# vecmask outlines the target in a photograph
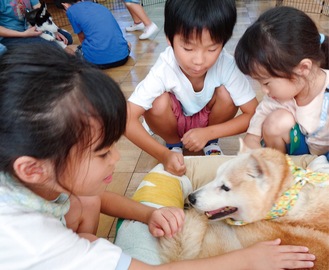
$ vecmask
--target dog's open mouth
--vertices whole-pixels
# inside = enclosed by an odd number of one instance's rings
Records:
[[[239,209],[235,207],[226,206],[226,207],[215,210],[210,211],[206,211],[205,214],[208,218],[209,219],[218,219],[224,217],[237,211]]]

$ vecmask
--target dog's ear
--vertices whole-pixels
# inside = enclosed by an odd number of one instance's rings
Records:
[[[247,168],[248,172],[248,175],[258,182],[258,186],[266,191],[269,187],[269,183],[267,183],[268,176],[270,172],[268,167],[262,156],[255,154],[251,153],[249,157]]]
[[[36,22],[36,15],[38,11],[38,9],[34,10],[28,10],[27,8],[25,16],[26,20],[30,25],[35,26]]]
[[[247,153],[251,151],[251,150],[244,142],[242,138],[239,138],[239,142],[240,146],[238,153],[238,154],[243,153]]]
[[[40,16],[41,18],[45,16],[47,12],[47,7],[45,2],[43,2],[41,3],[40,12]]]

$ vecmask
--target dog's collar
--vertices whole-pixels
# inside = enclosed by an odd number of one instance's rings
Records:
[[[54,37],[55,36],[54,33],[47,30],[44,30],[43,33],[46,34],[47,34]]]
[[[294,177],[294,183],[288,190],[284,192],[278,200],[273,206],[269,213],[268,213],[264,219],[267,220],[274,219],[283,216],[294,206],[296,202],[299,197],[299,193],[303,186],[307,183],[312,184],[316,186],[329,186],[329,175],[325,173],[315,172],[307,170],[297,166],[292,162],[291,158],[287,154],[286,159],[288,164]],[[247,222],[230,219],[226,219],[226,222],[231,225],[246,225]]]

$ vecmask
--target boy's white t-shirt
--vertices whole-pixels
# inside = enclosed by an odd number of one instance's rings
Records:
[[[326,79],[325,84],[321,92],[308,104],[304,106],[298,106],[294,99],[289,100],[284,102],[280,102],[265,95],[263,99],[258,106],[254,115],[251,120],[247,133],[262,137],[262,125],[268,115],[275,110],[282,109],[288,110],[294,117],[296,121],[299,125],[302,132],[306,136],[306,140],[311,154],[319,155],[324,154],[329,151],[329,119],[328,110],[326,121],[323,127],[316,134],[312,135],[318,128],[320,124],[320,116],[322,109],[325,91],[328,86],[329,88],[329,70],[323,70],[326,74]]]
[[[223,49],[214,65],[208,71],[205,78],[203,90],[199,92],[195,92],[190,81],[181,70],[175,58],[172,46],[168,46],[165,51],[161,53],[157,61],[143,81],[140,82],[128,100],[133,103],[142,107],[146,110],[150,109],[154,100],[166,91],[174,94],[182,105],[183,111],[186,116],[190,116],[202,110],[211,99],[216,88],[222,85],[224,85],[230,94],[235,105],[240,106],[250,101],[255,97],[255,93],[251,87],[249,82],[245,76],[241,72],[236,65],[234,58],[224,49]]]
[[[42,204],[42,198],[34,194],[18,182],[4,174],[0,173],[0,269],[38,269],[42,270],[53,269],[85,269],[128,270],[131,261],[131,257],[122,253],[121,249],[105,239],[99,239],[91,243],[90,241],[80,237],[75,233],[63,225],[59,218],[60,214],[57,217],[53,216],[62,211],[61,207],[54,208],[48,201]],[[64,213],[68,208],[63,205]]]

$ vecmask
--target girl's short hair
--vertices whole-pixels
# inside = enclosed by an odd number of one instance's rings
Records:
[[[111,145],[117,141],[125,131],[126,119],[126,103],[124,95],[117,84],[109,77],[93,66],[55,46],[42,44],[27,45],[9,49],[0,59],[0,171],[13,173],[12,163],[20,156],[30,156],[39,159],[48,159],[54,162],[58,174],[65,166],[67,157],[71,148],[79,142],[82,148],[91,146],[92,133],[90,122],[91,117],[101,125],[99,149]]]
[[[276,77],[292,78],[293,74],[293,69],[299,64],[302,59],[308,58],[320,65],[325,62],[324,45],[320,46],[320,36],[316,25],[308,15],[297,9],[285,6],[279,6],[271,9],[262,14],[245,32],[239,41],[235,50],[235,59],[240,70],[245,74],[253,76],[264,70],[270,75]]]
[[[176,34],[181,34],[187,41],[191,36],[192,34],[196,33],[197,37],[201,39],[202,30],[206,29],[209,31],[210,35],[215,42],[224,44],[231,38],[236,21],[237,15],[235,3],[235,0],[167,0],[165,4],[165,14],[164,31],[171,44],[173,44],[173,39]]]

